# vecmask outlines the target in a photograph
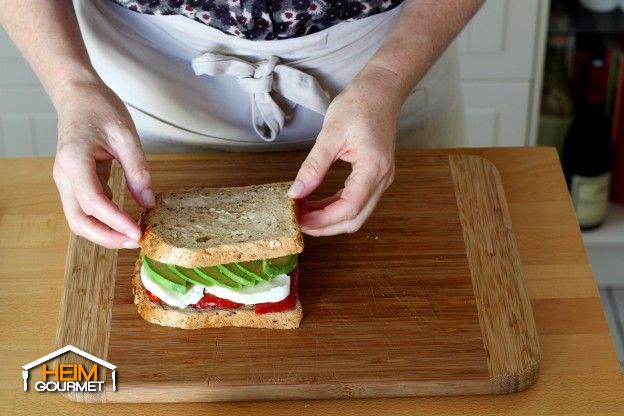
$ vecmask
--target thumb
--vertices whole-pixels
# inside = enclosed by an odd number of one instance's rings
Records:
[[[335,162],[336,156],[335,151],[325,144],[325,142],[318,139],[301,166],[295,179],[288,192],[289,198],[298,199],[304,198],[310,194],[321,184],[334,160]]]
[[[118,160],[123,168],[126,180],[127,186],[134,199],[144,208],[150,208],[155,204],[155,200],[152,188],[151,176],[148,169],[147,161],[139,140],[137,136],[131,134],[123,143],[122,147],[116,150]]]

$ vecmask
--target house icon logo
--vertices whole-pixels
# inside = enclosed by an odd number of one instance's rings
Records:
[[[112,371],[111,375],[112,383],[112,390],[116,392],[116,366],[108,362],[71,345],[67,345],[32,362],[22,366],[23,390],[27,392],[29,385],[29,377],[32,369],[41,366],[41,379],[35,382],[35,390],[39,392],[48,391],[71,392],[102,392],[105,381],[99,381],[98,374],[98,366],[104,367]],[[84,364],[56,364],[56,366],[48,367],[47,362],[70,351],[94,363],[89,369]]]

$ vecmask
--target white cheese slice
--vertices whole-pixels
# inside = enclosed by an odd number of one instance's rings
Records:
[[[204,296],[204,287],[200,285],[192,285],[185,294],[180,293],[162,286],[155,282],[147,272],[143,264],[140,271],[141,280],[145,288],[162,300],[166,304],[180,308],[184,308],[191,304],[197,303]]]
[[[290,277],[287,275],[279,275],[267,282],[260,282],[252,287],[245,287],[235,290],[230,289],[219,286],[211,286],[205,288],[205,292],[221,298],[229,300],[238,303],[250,305],[261,303],[271,303],[278,302],[286,298],[290,291]]]

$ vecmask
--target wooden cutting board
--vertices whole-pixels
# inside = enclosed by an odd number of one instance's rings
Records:
[[[183,330],[150,325],[137,315],[131,291],[130,276],[139,251],[114,251],[101,248],[81,238],[71,237],[57,337],[58,346],[71,344],[117,365],[117,390],[100,393],[73,393],[71,400],[90,402],[163,402],[375,397],[428,395],[512,393],[522,390],[535,381],[539,360],[539,345],[512,226],[500,178],[494,166],[481,157],[464,155],[442,156],[406,151],[398,153],[396,179],[365,226],[358,233],[324,238],[306,238],[306,247],[300,258],[300,296],[305,315],[299,330],[225,329]],[[173,162],[162,156],[150,159],[155,192],[198,186],[237,186],[292,179],[305,154],[217,154],[191,155]],[[136,218],[141,211],[124,190],[123,175],[115,168],[110,182],[117,201]],[[338,165],[329,175],[319,195],[333,194],[348,175],[348,165]]]

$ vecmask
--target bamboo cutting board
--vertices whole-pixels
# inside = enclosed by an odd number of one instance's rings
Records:
[[[442,156],[408,152],[397,155],[396,179],[367,223],[358,233],[324,238],[306,238],[306,247],[300,258],[300,296],[305,315],[299,330],[273,330],[237,328],[185,330],[150,325],[138,316],[132,298],[130,276],[139,251],[114,251],[104,249],[73,235],[70,241],[57,337],[58,346],[71,344],[117,365],[117,392],[70,394],[69,399],[86,402],[162,402],[384,397],[428,395],[513,393],[528,387],[536,378],[539,361],[539,345],[501,180],[493,165],[480,157],[465,155]],[[150,165],[156,192],[198,186],[237,186],[292,179],[305,154],[229,154],[192,155],[172,163],[164,157],[152,157]],[[115,168],[110,181],[117,202],[137,218],[140,211],[124,188],[123,174]],[[330,173],[319,196],[335,193],[348,174],[348,165],[339,165]]]

